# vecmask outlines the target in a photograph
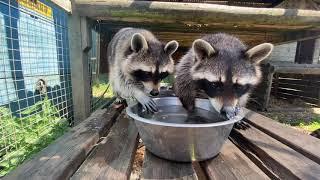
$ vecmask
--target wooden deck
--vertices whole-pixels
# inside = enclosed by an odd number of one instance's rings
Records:
[[[247,110],[245,121],[249,127],[245,129],[234,129],[229,139],[225,144],[217,157],[200,163],[178,163],[158,158],[149,152],[145,152],[141,179],[235,179],[316,179],[320,179],[320,140],[311,136],[302,133],[290,127],[278,123],[257,113]],[[86,179],[114,179],[118,180],[130,178],[133,161],[137,148],[139,136],[133,120],[127,117],[123,108],[110,108],[98,110],[87,119],[28,161],[5,177],[3,179],[19,179],[23,180],[30,179]]]

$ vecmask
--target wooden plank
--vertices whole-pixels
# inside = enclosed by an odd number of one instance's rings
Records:
[[[273,68],[271,65],[269,68],[269,71],[267,75],[267,80],[266,85],[267,83],[267,89],[265,94],[264,95],[264,100],[262,109],[264,110],[267,109],[267,108],[269,104],[270,97],[272,85],[273,78],[274,72],[273,73]]]
[[[117,121],[110,131],[110,132],[104,140],[100,142],[81,166],[71,179],[81,179],[85,180],[90,179],[106,179],[125,180],[129,179],[130,175],[130,170],[132,166],[134,155],[136,151],[138,139],[138,132],[133,120],[126,117],[124,112],[117,120]]]
[[[101,32],[105,32],[110,31],[114,32],[124,27],[133,27],[149,29],[153,32],[173,32],[178,34],[173,38],[178,40],[182,47],[183,46],[190,47],[192,40],[202,34],[216,33],[223,32],[235,35],[239,38],[245,43],[249,46],[252,47],[260,43],[268,42],[272,43],[276,45],[291,42],[295,42],[299,40],[302,40],[318,38],[320,37],[320,31],[310,30],[306,30],[300,31],[296,30],[292,31],[287,29],[267,29],[264,27],[257,27],[253,28],[250,26],[233,26],[223,23],[214,23],[211,25],[206,23],[204,24],[190,24],[187,22],[176,23],[152,21],[144,22],[139,19],[135,19],[130,22],[122,19],[111,20],[110,18],[103,21],[104,17],[100,17],[99,25],[102,27]],[[189,37],[182,34],[184,33],[190,33]],[[158,39],[162,40],[161,38],[166,36],[163,36]]]
[[[277,73],[287,73],[298,74],[302,74],[319,75],[320,73],[320,64],[300,64],[286,63],[274,62],[270,62],[271,65],[274,66],[276,74]]]
[[[279,74],[281,78],[289,78],[296,79],[305,80],[307,81],[313,79],[311,80],[316,80],[320,81],[320,76],[318,75],[314,75],[298,74]]]
[[[293,94],[286,93],[280,92],[278,92],[278,96],[279,98],[281,97],[287,99],[293,100],[294,99],[301,99],[309,103],[316,104],[318,103],[318,99],[307,97],[297,95]]]
[[[244,151],[250,151],[256,155],[260,159],[264,166],[268,168],[281,179],[309,179],[307,180],[315,179],[319,179],[320,175],[320,165],[313,161],[296,151],[276,140],[252,126],[244,130],[240,130],[234,129],[231,134],[232,140],[236,142],[240,147]]]
[[[234,179],[242,180],[251,179],[271,179],[261,170],[244,154],[229,140],[227,140],[218,156],[210,160],[202,162],[201,165],[206,171],[209,178],[217,180]]]
[[[273,120],[260,114],[250,110],[246,109],[246,115],[245,117],[247,122],[248,122],[260,130],[264,132],[270,136],[278,140],[299,152],[314,161],[320,164],[320,139],[315,138],[283,124],[276,122]]]
[[[286,87],[279,87],[278,89],[278,93],[292,94],[293,95],[309,98],[312,98],[317,99],[318,97],[318,89],[309,89],[306,91],[297,89],[293,89]],[[271,89],[274,90],[274,88]],[[315,91],[312,91],[313,90]]]
[[[309,87],[320,88],[320,82],[318,82],[315,80],[312,81],[311,79],[309,80],[304,80],[288,78],[281,78],[279,79],[279,83],[280,83],[284,85],[288,85],[300,87],[302,88],[303,87]]]
[[[198,178],[194,169],[191,163],[182,163],[171,161],[166,160],[159,158],[148,151],[147,150],[144,159],[142,177],[142,179],[149,179],[147,180],[156,179],[168,179],[166,180],[174,179],[193,180],[197,180]]]
[[[38,179],[67,179],[76,171],[79,166],[85,159],[88,154],[103,134],[107,133],[112,124],[118,116],[119,112],[122,108],[117,110],[111,108],[107,109],[98,110],[80,124],[72,129],[53,143],[29,160],[7,175],[4,179],[13,180],[13,179],[22,180],[31,179],[29,180]]]
[[[151,22],[153,21],[166,23],[187,24],[200,24],[204,26],[231,26],[235,27],[240,26],[253,28],[255,27],[269,29],[267,28],[288,29],[297,30],[299,29],[314,28],[318,26],[320,22],[320,12],[316,11],[293,9],[260,8],[254,8],[230,6],[212,4],[196,3],[161,2],[149,1],[139,1],[125,0],[121,1],[113,0],[75,0],[75,3],[82,16],[87,16],[96,19],[114,20],[115,21],[119,20],[131,22]]]
[[[300,82],[303,82],[301,81],[294,81],[290,80],[290,81],[296,83],[294,84],[290,83],[286,83],[289,81],[281,81],[283,80],[279,81],[279,87],[295,89],[309,92],[312,91],[310,92],[314,92],[316,91],[317,93],[319,88],[320,90],[320,83],[318,86],[316,83],[315,81],[312,85],[312,82],[307,83],[305,82],[304,82],[300,84]],[[308,84],[310,85],[307,85]]]
[[[283,8],[298,9],[305,9],[316,10],[320,10],[319,4],[318,6],[314,1],[315,0],[286,0],[280,3],[280,4],[275,7],[279,8]]]
[[[69,0],[51,0],[51,1],[66,11],[71,14],[72,10],[71,5],[71,1]]]
[[[276,70],[275,71],[279,73],[285,73],[302,74],[310,74],[319,75],[320,73],[320,68],[318,67],[313,67],[307,68],[299,67],[290,66],[286,67],[280,67],[276,68]]]
[[[320,112],[320,108],[310,108],[294,107],[276,107],[274,108],[268,108],[268,111],[271,112],[285,112],[283,111],[290,112]]]

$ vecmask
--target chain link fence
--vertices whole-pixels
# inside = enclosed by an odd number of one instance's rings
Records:
[[[67,15],[64,11],[48,1],[43,0],[0,0],[0,138],[0,177],[3,176],[27,159],[33,154],[45,147],[55,139],[64,133],[73,120],[70,61],[69,56]]]

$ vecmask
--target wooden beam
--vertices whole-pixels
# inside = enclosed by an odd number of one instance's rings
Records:
[[[320,8],[318,4],[313,0],[286,0],[284,1],[275,7],[280,8],[284,8],[299,9],[303,9],[316,10],[320,10]]]
[[[69,0],[51,0],[54,4],[55,2],[55,4],[63,9],[67,12],[71,14],[72,12],[71,1]]]
[[[170,40],[175,39],[179,41],[180,46],[184,46],[189,47],[194,39],[202,36],[206,34],[221,32],[229,33],[236,36],[246,43],[249,46],[253,46],[265,42],[269,42],[275,44],[282,44],[299,40],[313,39],[314,38],[320,37],[320,31],[310,30],[297,31],[287,30],[277,30],[255,29],[227,27],[187,27],[183,25],[161,23],[163,24],[155,23],[138,23],[118,21],[102,21],[101,25],[101,33],[109,32],[114,33],[120,29],[124,27],[132,27],[143,28],[147,29],[151,31],[161,40],[167,41]]]
[[[216,27],[230,27],[241,28],[245,27],[253,29],[255,28],[270,29],[290,29],[295,30],[313,28],[315,27],[319,29],[320,23],[320,11],[292,9],[268,8],[256,8],[229,6],[212,4],[194,3],[163,2],[151,1],[141,1],[125,0],[121,1],[115,0],[75,0],[75,4],[81,16],[86,16],[95,19],[120,21],[140,23],[148,23],[152,22],[163,23],[181,24],[188,28],[187,26]]]
[[[320,73],[320,64],[300,64],[286,63],[274,62],[270,62],[271,65],[274,66],[274,69],[276,73],[280,73],[297,74],[306,74],[319,75]]]
[[[90,115],[91,111],[90,96],[91,98],[91,88],[90,83],[89,68],[88,53],[91,47],[91,30],[89,25],[88,18],[84,17],[80,17],[77,11],[76,11],[73,2],[72,6],[73,10],[73,14],[69,16],[68,24],[69,36],[70,57],[71,69],[72,92],[73,98],[73,103],[75,124],[79,123]]]

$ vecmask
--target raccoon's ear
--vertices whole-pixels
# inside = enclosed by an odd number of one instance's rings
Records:
[[[263,60],[267,58],[271,53],[273,49],[274,46],[272,44],[268,43],[265,43],[258,45],[250,49],[245,53],[250,60],[253,64],[258,64]]]
[[[202,60],[208,57],[210,57],[216,52],[214,48],[206,41],[201,39],[198,39],[194,41],[192,47],[197,58],[197,59]]]
[[[173,40],[169,42],[165,45],[164,50],[168,55],[172,55],[178,48],[179,44],[177,41]]]
[[[139,33],[135,33],[132,37],[131,42],[131,49],[136,52],[137,52],[143,49],[148,49],[148,45],[146,40],[143,35]]]

